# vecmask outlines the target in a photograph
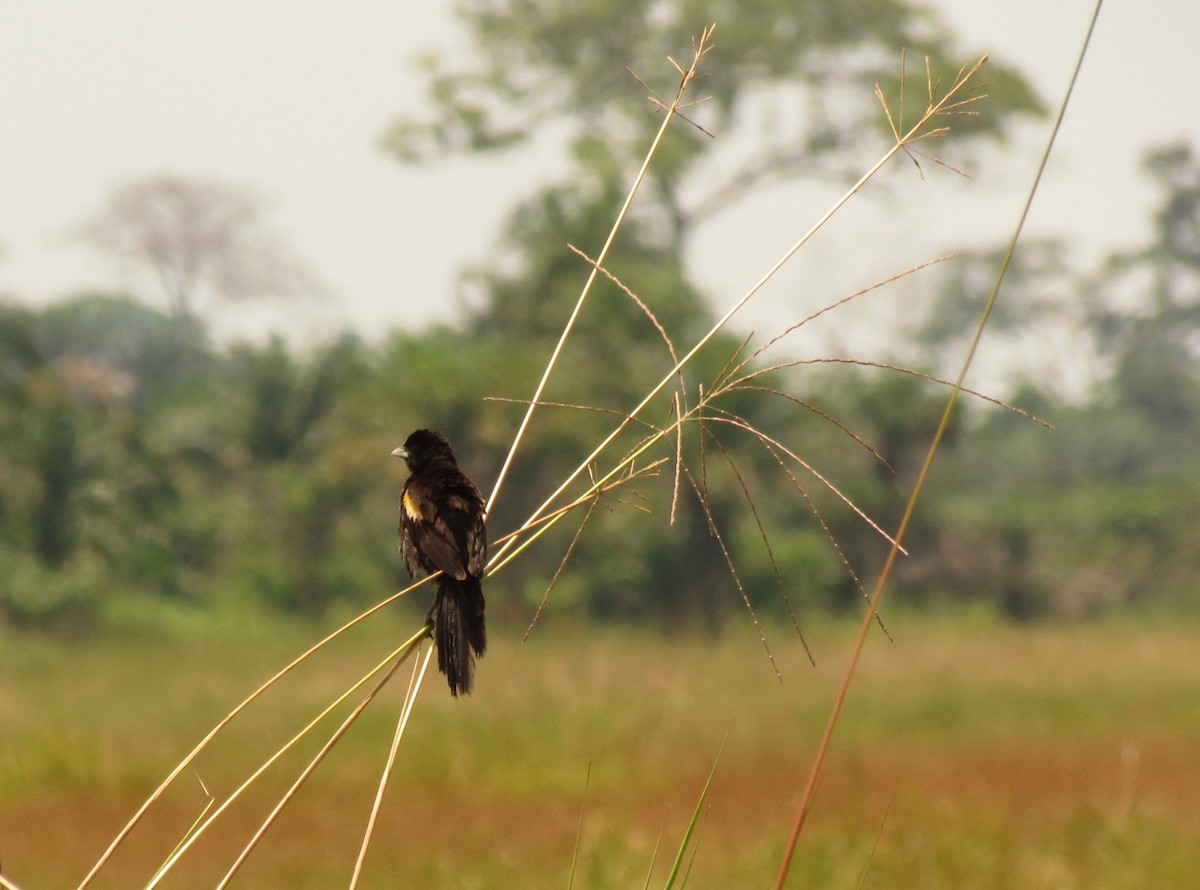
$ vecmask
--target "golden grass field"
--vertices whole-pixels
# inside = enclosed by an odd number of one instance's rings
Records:
[[[809,666],[793,633],[778,626],[766,634],[784,677],[778,681],[747,621],[719,641],[558,626],[550,619],[524,644],[518,630],[496,629],[473,696],[456,702],[431,672],[403,742],[360,887],[567,887],[579,835],[574,887],[660,887],[725,737],[686,885],[695,888],[770,886],[856,628],[820,620],[806,632],[819,666]],[[967,617],[957,620],[898,615],[890,620],[894,643],[874,632],[853,686],[791,874],[791,887],[1098,888],[1193,887],[1200,872],[1200,630],[1128,623],[1014,629]],[[208,729],[257,685],[323,634],[316,628],[245,623],[233,631],[182,634],[179,639],[109,639],[67,643],[32,637],[0,638],[0,867],[23,890],[75,886],[143,799]],[[92,886],[141,887],[205,807],[205,787],[219,800],[353,679],[403,639],[411,628],[387,617],[304,665],[233,724],[157,803]],[[394,685],[349,733],[252,854],[233,886],[315,888],[347,885],[409,672],[403,667]],[[162,887],[212,887],[336,720],[240,801],[185,855]]]

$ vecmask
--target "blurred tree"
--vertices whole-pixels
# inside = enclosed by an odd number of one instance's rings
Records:
[[[973,379],[987,379],[988,392],[995,395],[1025,386],[1071,400],[1085,400],[1109,372],[1109,362],[1097,353],[1086,301],[1080,299],[1081,270],[1071,264],[1067,241],[1057,238],[1027,239],[1020,243],[1009,264],[1001,290],[988,321],[986,353],[978,357]],[[964,248],[931,274],[940,282],[911,342],[919,361],[941,358],[935,370],[945,376],[954,376],[977,326],[1008,247]]]
[[[626,0],[581,4],[552,0],[531,0],[500,6],[487,0],[466,0],[458,12],[475,45],[471,63],[455,67],[434,55],[422,61],[429,78],[428,119],[398,118],[385,136],[385,145],[405,162],[428,162],[453,154],[504,150],[543,133],[564,141],[572,164],[563,180],[540,187],[511,213],[497,260],[471,268],[467,276],[470,333],[505,345],[527,344],[544,357],[561,329],[590,267],[565,246],[597,251],[662,118],[638,77],[665,99],[673,95],[679,79],[666,60],[669,54],[686,65],[690,45],[704,25],[717,21],[716,48],[704,59],[691,101],[706,95],[710,101],[683,112],[720,137],[715,140],[682,119],[660,148],[606,268],[641,299],[669,337],[685,351],[714,321],[701,289],[689,281],[685,259],[695,227],[754,190],[790,176],[847,176],[867,135],[891,137],[872,90],[877,83],[892,96],[899,93],[902,47],[916,60],[928,55],[933,72],[957,71],[952,36],[931,12],[914,4],[887,0],[832,5],[825,0],[637,3]],[[599,280],[563,357],[544,399],[598,410],[543,409],[536,439],[525,444],[506,497],[530,510],[613,423],[602,411],[626,412],[674,363],[660,333],[637,303],[604,278]],[[718,623],[722,599],[709,595],[722,564],[705,516],[685,487],[675,557],[647,538],[641,559],[601,557],[601,553],[630,554],[631,530],[620,515],[597,522],[587,550],[604,570],[586,574],[590,598],[614,615],[657,610],[667,622],[688,623],[687,598],[701,623]],[[955,118],[958,135],[999,138],[1010,116],[1041,110],[1025,80],[1003,64],[991,63],[986,75],[989,98],[978,117]],[[738,538],[736,517],[745,514],[740,484],[722,460],[714,460],[706,495],[723,534]],[[697,384],[712,381],[738,345],[722,336],[689,369],[683,395],[692,401]],[[504,382],[500,395],[527,396],[540,369],[535,361],[526,374]],[[754,445],[752,458],[741,450],[745,473],[779,470],[763,449]],[[752,422],[780,412],[746,403],[737,412]],[[656,422],[670,415],[669,393],[644,414]],[[696,459],[700,444],[692,438],[686,452]],[[722,439],[744,438],[726,427]]]
[[[182,523],[171,466],[147,443],[146,432],[155,411],[170,401],[165,394],[205,365],[208,355],[204,330],[119,298],[92,295],[47,308],[39,314],[3,307],[0,314],[0,425],[5,441],[0,467],[0,551],[9,583],[0,593],[0,611],[13,623],[83,628],[92,621],[103,598],[128,584],[168,595],[179,591],[179,578],[191,561],[185,549],[176,549]]]
[[[474,41],[473,64],[454,69],[437,54],[421,60],[429,78],[429,120],[397,119],[383,143],[405,162],[430,162],[452,154],[503,150],[546,130],[565,141],[573,163],[563,181],[542,187],[514,210],[505,229],[500,260],[471,270],[475,329],[512,339],[548,339],[559,331],[588,267],[565,249],[566,241],[592,251],[602,243],[632,175],[660,122],[660,114],[625,68],[660,84],[660,95],[672,96],[678,79],[665,60],[672,53],[682,60],[701,26],[718,21],[717,46],[704,61],[692,101],[707,93],[708,102],[685,113],[703,115],[705,127],[722,137],[715,141],[681,120],[656,156],[609,268],[648,303],[670,335],[683,338],[710,325],[701,291],[688,281],[685,262],[690,234],[698,223],[756,189],[784,177],[858,174],[851,158],[868,133],[890,135],[872,89],[877,83],[892,95],[900,93],[902,47],[917,59],[928,55],[933,72],[953,72],[954,38],[930,10],[897,0],[834,4],[819,0],[782,4],[764,0],[647,4],[621,0],[581,5],[554,0],[530,0],[501,7],[486,0],[469,0],[459,6],[459,16]],[[986,72],[988,101],[975,107],[979,115],[954,118],[955,135],[999,138],[1013,115],[1041,113],[1030,86],[1012,69],[993,61]],[[587,335],[608,356],[615,339],[629,359],[658,338],[634,305],[611,288],[614,298],[593,300]]]
[[[1163,192],[1163,201],[1154,214],[1154,238],[1147,246],[1110,253],[1090,274],[1070,265],[1066,243],[1056,239],[1021,242],[1015,253],[988,328],[993,350],[1010,352],[1010,382],[1084,401],[1104,393],[1152,416],[1151,422],[1165,429],[1186,427],[1200,420],[1200,375],[1196,372],[1200,337],[1200,162],[1187,145],[1175,145],[1148,151],[1142,166]],[[916,338],[925,349],[941,349],[964,342],[973,332],[1004,255],[1005,247],[963,250],[945,268],[944,281]]]
[[[221,300],[240,301],[278,297],[291,298],[318,294],[321,288],[299,260],[293,257],[264,225],[258,203],[244,190],[218,182],[170,176],[157,176],[131,182],[116,189],[96,216],[79,229],[83,238],[98,249],[137,268],[151,271],[156,277],[172,314],[183,318],[198,312],[204,295]]]
[[[126,297],[103,294],[86,294],[46,308],[39,319],[40,341],[46,361],[51,363],[85,361],[111,375],[113,384],[123,390],[122,396],[140,410],[150,408],[157,399],[170,394],[182,383],[195,375],[211,368],[214,358],[205,329],[198,319],[190,316],[170,316]]]
[[[223,418],[236,447],[220,456],[238,491],[228,502],[219,533],[240,578],[238,583],[253,588],[253,596],[279,608],[313,617],[321,614],[334,599],[362,596],[364,592],[344,583],[340,568],[352,562],[345,552],[364,549],[341,534],[346,525],[353,525],[368,495],[380,486],[378,478],[392,446],[371,436],[371,431],[351,427],[339,416],[363,386],[368,366],[365,347],[357,337],[348,334],[306,355],[294,355],[279,336],[260,347],[243,344],[230,350],[222,383],[227,409]],[[367,463],[359,453],[363,438],[372,443],[373,462]],[[387,540],[387,525],[380,524],[376,532],[380,540]],[[358,576],[371,575],[364,567]]]
[[[290,355],[282,339],[276,334],[263,349],[247,345],[236,346],[231,353],[231,370],[242,390],[244,426],[241,432],[247,450],[254,459],[268,463],[281,461],[294,456],[321,419],[331,411],[337,392],[347,377],[359,369],[360,341],[352,335],[345,335],[302,366]]]
[[[670,54],[686,63],[689,45],[705,24],[717,22],[716,50],[704,61],[696,93],[708,96],[703,112],[706,128],[723,136],[716,144],[685,125],[650,167],[651,192],[641,199],[643,215],[654,220],[660,241],[679,254],[689,227],[753,189],[783,177],[847,172],[852,151],[868,133],[887,133],[887,124],[872,93],[877,83],[890,95],[899,95],[902,48],[919,64],[926,55],[936,76],[960,67],[952,35],[931,9],[901,0],[865,0],[847,5],[820,0],[780,3],[769,0],[676,0],[655,4],[618,0],[583,5],[559,0],[529,0],[500,6],[488,0],[465,0],[457,10],[474,43],[473,65],[453,69],[439,54],[421,59],[429,78],[430,120],[398,119],[384,141],[403,161],[426,161],[454,154],[506,149],[544,130],[564,134],[575,163],[567,181],[578,187],[587,182],[607,188],[630,177],[660,122],[629,70],[658,87],[659,96],[672,96],[677,79],[665,61]],[[993,60],[986,75],[989,101],[978,107],[979,116],[955,119],[956,134],[998,137],[1010,115],[1041,111],[1029,85],[1011,68]],[[720,161],[701,170],[700,160],[711,157]]]
[[[1112,396],[1141,415],[1148,429],[1170,436],[1175,443],[1192,442],[1200,429],[1200,238],[1200,160],[1187,145],[1180,144],[1150,151],[1143,165],[1163,193],[1163,201],[1155,215],[1155,239],[1147,248],[1110,255],[1093,285],[1097,298],[1092,321],[1101,348],[1113,358]]]
[[[979,414],[975,448],[963,449],[937,468],[926,515],[936,522],[937,559],[928,562],[923,584],[994,602],[1003,613],[1021,620],[1048,614],[1080,618],[1157,599],[1177,605],[1193,596],[1188,574],[1195,570],[1196,486],[1200,464],[1194,444],[1200,436],[1200,237],[1200,160],[1186,144],[1148,151],[1143,167],[1162,192],[1150,244],[1112,253],[1087,275],[1068,268],[1060,245],[1034,243],[1018,247],[1014,276],[1001,294],[999,330],[1017,340],[1028,336],[1042,345],[1049,324],[1073,336],[1046,350],[1062,364],[1091,369],[1083,386],[1066,384],[1052,373],[1028,373],[1015,401],[1056,424],[1052,433],[1004,411]],[[998,252],[967,257],[952,278],[928,331],[934,337],[959,337],[973,320],[999,266]],[[1074,363],[1060,353],[1083,355]]]

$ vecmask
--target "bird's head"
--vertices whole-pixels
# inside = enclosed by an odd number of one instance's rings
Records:
[[[418,473],[432,461],[439,459],[447,459],[453,463],[454,457],[450,444],[444,435],[436,430],[420,429],[411,434],[406,440],[404,444],[393,450],[392,455],[404,459],[411,473]]]

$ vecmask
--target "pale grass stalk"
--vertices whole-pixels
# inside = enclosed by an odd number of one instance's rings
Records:
[[[916,265],[870,284],[855,292],[851,293],[823,306],[768,340],[748,357],[727,371],[730,377],[738,373],[758,357],[770,349],[783,339],[823,315],[873,291],[880,289],[915,273],[952,259],[954,255],[945,255]],[[723,380],[727,374],[723,373],[717,380]]]
[[[678,504],[678,497],[682,464],[682,445],[683,439],[682,414],[682,400],[680,392],[675,392],[673,396],[673,410],[676,418],[675,429],[675,464],[669,520],[669,524],[673,526],[676,520]]]
[[[606,437],[593,450],[528,519],[526,525],[535,521],[585,470],[682,370],[780,270],[806,243],[899,152],[904,150],[907,144],[928,135],[922,132],[931,119],[957,104],[955,98],[987,60],[986,54],[973,66],[960,75],[942,99],[931,102],[918,122],[898,139],[879,160],[826,211],[740,299],[693,346]],[[599,481],[605,481],[621,471],[631,459],[627,458]],[[651,437],[656,441],[673,429],[673,425]],[[653,442],[637,450],[638,454],[643,453]]]
[[[489,574],[494,574],[533,543],[568,512],[603,493],[607,486],[621,484],[633,477],[627,476],[614,483],[608,481],[616,472],[622,472],[662,438],[674,433],[676,449],[675,477],[672,492],[672,524],[676,512],[682,461],[682,426],[684,421],[693,419],[715,399],[739,388],[758,390],[778,395],[793,401],[834,424],[878,459],[883,460],[881,456],[858,436],[824,412],[787,394],[749,382],[770,371],[791,367],[803,362],[786,362],[748,373],[734,379],[730,379],[745,368],[750,359],[737,360],[745,350],[748,340],[733,354],[717,377],[717,383],[707,394],[703,393],[699,405],[683,411],[680,393],[674,393],[672,410],[675,420],[666,427],[660,430],[632,415],[612,409],[599,409],[589,406],[542,402],[543,407],[563,407],[612,414],[624,421],[646,424],[655,433],[629,454],[606,476],[598,481],[593,478],[591,487],[566,507],[535,519],[499,540],[508,541],[523,535],[528,529],[535,527],[539,530],[491,566]],[[752,357],[760,356],[766,348],[778,342],[783,337],[832,308],[942,261],[944,257],[917,265],[859,290],[811,314],[800,323],[792,326],[755,351]],[[652,321],[662,336],[677,367],[681,367],[675,348],[648,306],[623,283],[589,257],[572,247],[573,251],[591,265],[597,268],[626,293]],[[886,533],[842,494],[830,481],[797,455],[780,445],[781,449],[844,501],[876,531],[890,541]],[[864,597],[868,595],[829,532],[828,527],[791,472],[785,468],[789,476],[802,494]],[[759,432],[743,419],[718,409],[728,420],[757,436]],[[763,445],[782,463],[779,454],[764,440]],[[638,475],[661,464],[660,460],[633,475]],[[530,630],[537,620],[536,614]],[[545,597],[538,612],[545,604]]]
[[[864,859],[856,886],[856,890],[861,890],[865,887],[871,864],[875,857],[890,813],[890,802],[885,808],[884,813],[881,819],[873,841],[871,849],[867,857]]]
[[[650,859],[645,880],[642,886],[642,890],[649,890],[651,881],[659,852],[662,846],[663,840],[666,829],[666,824],[670,811],[669,807],[664,815],[656,837],[654,846],[651,852]]]
[[[819,526],[827,542],[855,587],[865,600],[869,597],[859,577],[818,507],[812,500],[807,491],[780,454],[770,445],[760,439],[759,441],[781,468],[799,494],[807,509]],[[876,616],[877,620],[888,639],[892,639],[881,617]],[[805,646],[811,664],[815,667],[815,659]],[[799,632],[798,622],[793,614],[793,623]]]
[[[706,519],[710,534],[717,543],[731,577],[747,610],[770,664],[778,679],[782,681],[782,674],[771,650],[758,616],[754,609],[737,569],[736,564],[715,519],[707,493],[706,482],[697,483],[690,470],[685,470],[685,475],[696,495]]]
[[[378,682],[347,717],[312,759],[285,793],[260,826],[217,886],[217,890],[227,887],[229,883],[280,813],[328,754],[391,679],[412,650],[410,649],[397,659]],[[413,638],[418,644],[423,639],[424,631]]]
[[[206,803],[193,823],[184,834],[180,841],[155,872],[147,888],[152,887],[182,853],[186,845],[190,845],[192,836],[203,831],[206,824],[205,819],[216,804],[216,798],[209,792],[202,779],[196,777],[207,799]]]
[[[667,348],[673,362],[677,362],[678,358],[674,345],[666,331],[653,312],[645,302],[618,278],[607,269],[603,267],[598,259],[593,259],[573,245],[567,244],[568,248],[591,266],[595,270],[600,272],[634,302],[638,307],[648,318],[656,329]]]
[[[419,667],[415,664],[396,729],[374,801],[350,883],[350,890],[355,890],[358,882],[389,778],[392,772],[400,743],[404,735],[409,718],[416,700],[416,693],[420,688],[434,649],[430,647]]]
[[[723,423],[744,430],[757,438],[762,442],[778,449],[816,478],[831,492],[874,530],[891,544],[896,545],[896,540],[874,521],[831,481],[793,451],[774,438],[735,415],[729,417],[712,416],[707,419],[713,423]],[[900,547],[902,553],[906,552]]]
[[[729,388],[758,389],[770,390],[766,388],[746,385],[748,381],[773,371],[806,365],[825,364],[847,364],[870,368],[875,368],[911,376],[952,388],[956,385],[954,380],[945,379],[919,370],[889,363],[861,359],[826,357],[820,358],[792,360],[754,371],[733,382]],[[960,392],[990,403],[1023,417],[1041,426],[1052,429],[1053,425],[1031,413],[997,398],[965,386],[957,386]],[[842,426],[831,418],[827,418],[838,427]],[[786,394],[780,394],[794,401],[798,401]],[[849,430],[843,430],[857,439]],[[873,452],[872,448],[861,443]]]
[[[584,819],[587,808],[587,798],[590,785],[591,763],[590,760],[585,778],[585,787],[581,806],[576,838],[568,878],[567,890],[572,890],[575,873],[581,848]]]
[[[663,389],[801,247],[909,141],[921,138],[920,129],[935,115],[944,111],[950,99],[978,69],[983,59],[936,104],[931,102],[921,120],[839,199],[729,311],[691,349],[610,434],[559,487],[519,530],[505,537],[505,545],[493,554],[489,574],[493,574],[569,511],[602,494],[605,490],[646,472],[645,468],[633,471],[633,463],[665,435],[678,431],[684,419],[691,417],[695,409],[681,413],[677,408],[675,421],[665,430],[656,431],[606,475],[595,481],[584,496],[547,515],[547,510],[593,461]],[[537,404],[591,287],[671,119],[678,113],[680,101],[712,34],[712,28],[705,29],[688,70],[681,69],[681,85],[604,246],[557,345],[523,419],[496,482],[488,506],[492,507]],[[404,595],[432,579],[432,575],[378,603],[314,645],[267,681],[213,728],[156,789],[117,836],[80,885],[81,890],[87,886],[164,790],[207,746],[223,728],[280,679],[335,638]],[[225,886],[274,819],[331,748],[398,668],[401,658],[343,724],[292,787],[251,840],[220,886]],[[523,533],[537,526],[537,531],[505,559],[501,559]],[[629,471],[627,477],[613,481],[618,474]],[[424,628],[414,639],[419,639],[427,633]]]
[[[500,540],[512,542],[530,529],[537,529],[518,546],[498,561],[500,553],[489,562],[488,576],[494,575],[506,566],[567,514],[609,491],[634,479],[646,476],[666,462],[668,458],[661,458],[639,469],[631,470],[629,474],[617,480],[612,480],[613,473],[608,474],[604,479],[596,482],[586,491],[572,502],[545,515],[533,519],[516,531],[510,533]]]
[[[641,468],[631,472],[620,479],[602,484],[597,483],[571,502],[520,527],[492,541],[492,544],[507,542],[535,530],[540,534],[542,528],[595,499],[618,487],[626,484],[635,479],[655,474],[655,470],[668,460],[661,458]],[[512,560],[520,551],[509,554],[500,564],[489,565],[486,577],[491,577]],[[528,542],[521,544],[521,549],[528,546]]]
[[[747,384],[737,387],[743,391],[759,392],[786,400],[823,420],[837,429],[851,439],[877,461],[889,470],[894,469],[879,451],[847,426],[822,409],[813,404],[782,390],[768,386]],[[727,416],[736,417],[738,416],[726,411]]]
[[[522,642],[527,641],[538,621],[552,593],[576,548],[596,508],[600,502],[600,498],[596,497],[591,502],[574,536],[562,558],[556,571],[552,577],[532,618],[525,632]]]
[[[204,821],[187,835],[146,886],[146,890],[152,890],[190,847],[226,809],[230,806],[267,770],[349,697],[392,662],[402,663],[426,635],[423,629],[395,650],[340,695],[264,762]]]
[[[707,50],[714,26],[710,26],[703,31],[689,67],[685,70],[676,65],[682,77],[677,92],[649,149],[567,322],[553,351],[503,463],[487,503],[487,513],[492,509],[539,400],[558,361],[560,355],[597,277],[600,264],[604,261],[621,227],[672,120],[675,116],[685,92],[694,77],[701,58]]]
[[[745,501],[752,514],[761,541],[769,561],[772,567],[778,590],[786,606],[787,611],[810,663],[815,667],[815,660],[804,636],[790,596],[768,535],[766,527],[751,493],[750,487],[733,457],[717,436],[706,428],[705,433],[711,438],[722,455],[737,481]],[[783,679],[777,668],[776,673],[779,679]],[[755,616],[754,610],[750,608],[751,616]],[[747,597],[746,604],[750,605]]]
[[[880,604],[907,530],[957,401],[978,346],[996,303],[1000,289],[1058,134],[1098,19],[1103,0],[1097,0],[1092,17],[1056,118],[993,286],[950,392],[940,421],[904,510],[895,538],[875,586],[816,753],[774,886],[776,890],[783,889],[800,835],[811,807],[826,755],[869,631]]]
[[[613,476],[632,467],[635,461],[668,435],[676,434],[677,453],[681,446],[680,431],[684,422],[700,415],[713,399],[728,392],[737,385],[738,381],[702,395],[700,402],[666,427],[658,430],[644,440],[605,475],[593,483],[591,487],[571,503],[548,514],[531,518],[521,529],[506,536],[504,540],[513,540],[528,529],[537,527],[537,531],[499,562],[490,567],[489,575],[497,572],[557,523],[564,515],[587,501],[606,488],[628,481],[632,476],[625,477],[615,482],[611,481]],[[874,530],[891,543],[892,539],[888,534],[826,477],[788,448],[755,428],[747,422],[734,415],[726,418],[713,417],[709,419],[739,427],[755,436],[766,444],[776,447],[810,473],[846,504]],[[663,458],[632,474],[641,474],[662,464],[667,459]],[[632,415],[621,415],[627,419],[622,428],[635,419]],[[758,375],[752,374],[743,379],[750,379]],[[680,465],[676,463],[677,480]]]
[[[113,854],[154,803],[186,767],[190,765],[208,745],[227,725],[278,681],[326,645],[367,618],[416,589],[432,580],[435,576],[429,576],[392,595],[363,612],[312,646],[260,686],[218,723],[169,774],[141,806],[121,830],[79,885],[79,890],[84,890],[94,879]]]

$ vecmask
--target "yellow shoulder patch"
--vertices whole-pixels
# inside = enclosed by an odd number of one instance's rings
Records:
[[[404,491],[402,499],[403,509],[410,519],[417,521],[427,521],[420,508],[411,497],[409,491]]]

